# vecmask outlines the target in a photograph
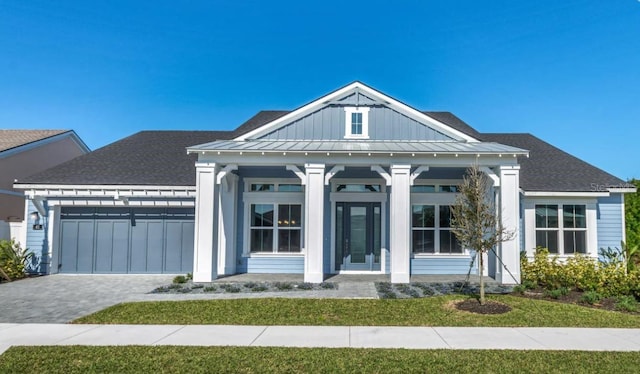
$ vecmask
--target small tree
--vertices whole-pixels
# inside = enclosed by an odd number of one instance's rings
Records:
[[[477,165],[468,168],[459,189],[459,194],[452,209],[452,229],[463,248],[474,249],[479,257],[480,305],[485,305],[484,279],[482,275],[484,270],[483,254],[491,250],[500,243],[510,240],[514,237],[514,233],[505,229],[497,215],[494,200],[491,193],[492,189],[490,181],[487,175],[481,171]]]

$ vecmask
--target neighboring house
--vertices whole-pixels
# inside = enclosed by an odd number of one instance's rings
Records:
[[[23,191],[13,188],[13,181],[42,171],[89,152],[89,150],[73,130],[0,130],[0,239],[15,239],[25,244],[24,227],[29,218],[25,210],[25,199]]]
[[[194,281],[205,282],[227,273],[300,273],[307,282],[321,282],[328,273],[388,273],[392,282],[407,283],[414,274],[467,274],[471,264],[469,252],[460,246],[450,228],[451,208],[458,186],[468,166],[476,164],[491,178],[502,225],[516,233],[514,239],[501,244],[488,258],[487,274],[506,284],[519,282],[519,256],[522,249],[532,256],[535,246],[543,246],[565,258],[579,252],[596,258],[599,247],[616,246],[624,237],[624,193],[634,191],[621,180],[570,155],[529,134],[482,134],[449,112],[421,112],[357,81],[292,111],[262,111],[233,131],[143,131],[59,166],[27,178],[15,185],[48,208],[49,247],[42,250],[51,256],[50,272],[83,273],[193,273]],[[29,235],[44,235],[30,230]]]

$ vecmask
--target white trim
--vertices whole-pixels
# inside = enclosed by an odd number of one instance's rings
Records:
[[[385,171],[380,165],[371,165],[371,171],[377,172],[384,180],[386,185],[389,186],[391,185],[391,178],[390,174]]]
[[[332,274],[341,274],[362,275],[366,274],[370,275],[374,275],[385,274],[384,270],[383,269],[379,271],[378,270],[374,271],[351,270],[341,270],[331,273]],[[384,256],[383,257],[381,253],[381,258],[385,257]]]
[[[627,188],[617,187],[610,187],[612,188],[607,188],[608,191],[612,193],[623,193],[621,194],[628,193],[636,193],[637,191],[637,189],[632,187]]]
[[[496,175],[494,171],[488,167],[484,166],[483,166],[479,168],[480,171],[485,173],[493,182],[493,186],[495,187],[499,187],[500,185],[500,178]]]
[[[360,82],[357,81],[330,93],[283,116],[236,138],[233,140],[245,140],[259,136],[273,131],[284,124],[289,123],[303,116],[329,104],[334,101],[358,90],[363,94],[374,100],[385,103],[389,107],[405,115],[422,123],[427,124],[436,130],[459,140],[470,142],[478,142],[479,140],[472,137],[445,124],[417,110],[382,93]]]
[[[610,196],[609,192],[563,192],[557,191],[559,192],[535,191],[522,191],[522,194],[527,197],[544,197],[555,198],[572,197],[570,198],[579,197],[606,197]]]
[[[286,170],[291,171],[297,176],[300,180],[301,185],[305,185],[305,180],[306,178],[305,173],[304,173],[295,165],[286,165]]]
[[[368,125],[369,123],[368,118],[370,107],[344,107],[345,115],[345,139],[369,139],[368,130]],[[361,113],[362,115],[362,134],[352,134],[352,113]]]
[[[330,171],[325,174],[325,178],[324,181],[325,185],[329,185],[330,181],[337,173],[345,170],[345,166],[343,165],[335,165]]]
[[[429,170],[429,166],[423,166],[420,166],[414,170],[415,171],[411,173],[410,185],[413,186],[415,182],[416,179],[424,172],[430,171]]]
[[[626,213],[625,215],[626,209],[625,202],[625,198],[624,194],[621,194],[621,212],[622,232],[622,240],[625,244],[626,246]]]
[[[232,172],[233,171],[238,169],[238,165],[234,164],[229,164],[220,170],[216,177],[216,182],[219,186],[221,184],[222,180],[227,174]]]
[[[524,209],[523,235],[525,235],[524,248],[528,257],[533,258],[536,247],[536,236],[535,205],[556,205],[558,209],[558,227],[553,229],[558,234],[558,256],[568,258],[576,254],[565,254],[563,234],[564,230],[563,217],[563,205],[584,205],[586,226],[585,230],[586,250],[583,255],[595,258],[598,256],[597,217],[597,198],[576,198],[568,197],[564,199],[559,198],[553,198],[527,199],[523,201]]]

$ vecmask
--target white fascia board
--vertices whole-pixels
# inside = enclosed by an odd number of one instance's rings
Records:
[[[611,193],[619,193],[623,194],[628,193],[636,193],[638,189],[631,187],[628,188],[608,188],[607,190]]]
[[[428,123],[438,130],[457,139],[469,142],[479,142],[479,140],[472,137],[449,126],[429,116],[362,83],[357,81],[333,92],[316,100],[256,129],[238,137],[232,140],[243,141],[256,136],[268,133],[278,128],[278,126],[301,117],[314,111],[332,101],[337,99],[351,91],[360,90],[361,93],[374,99],[386,103],[391,108],[416,120],[423,123]]]
[[[195,197],[196,189],[192,186],[179,186],[175,187],[165,186],[79,186],[60,185],[58,186],[52,185],[25,185],[16,186],[16,188],[25,189],[25,195],[32,199],[36,197],[77,198],[100,198],[104,197],[117,199],[138,198],[164,199],[191,198]]]
[[[571,198],[580,197],[607,197],[610,195],[609,192],[563,192],[557,191],[559,192],[535,191],[522,191],[522,194],[527,197],[573,197]]]
[[[194,190],[195,192],[196,186],[165,186],[143,185],[72,185],[50,184],[39,184],[19,183],[14,183],[14,188],[25,189],[41,189],[58,190],[63,189],[92,190]]]

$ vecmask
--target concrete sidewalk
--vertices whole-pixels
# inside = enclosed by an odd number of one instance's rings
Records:
[[[355,326],[244,326],[214,325],[81,325],[59,324],[0,324],[0,354],[13,345],[138,345],[245,346],[380,348],[433,349],[503,349],[526,350],[577,350],[600,351],[640,351],[640,329],[582,328],[490,328],[468,327],[377,327]]]

